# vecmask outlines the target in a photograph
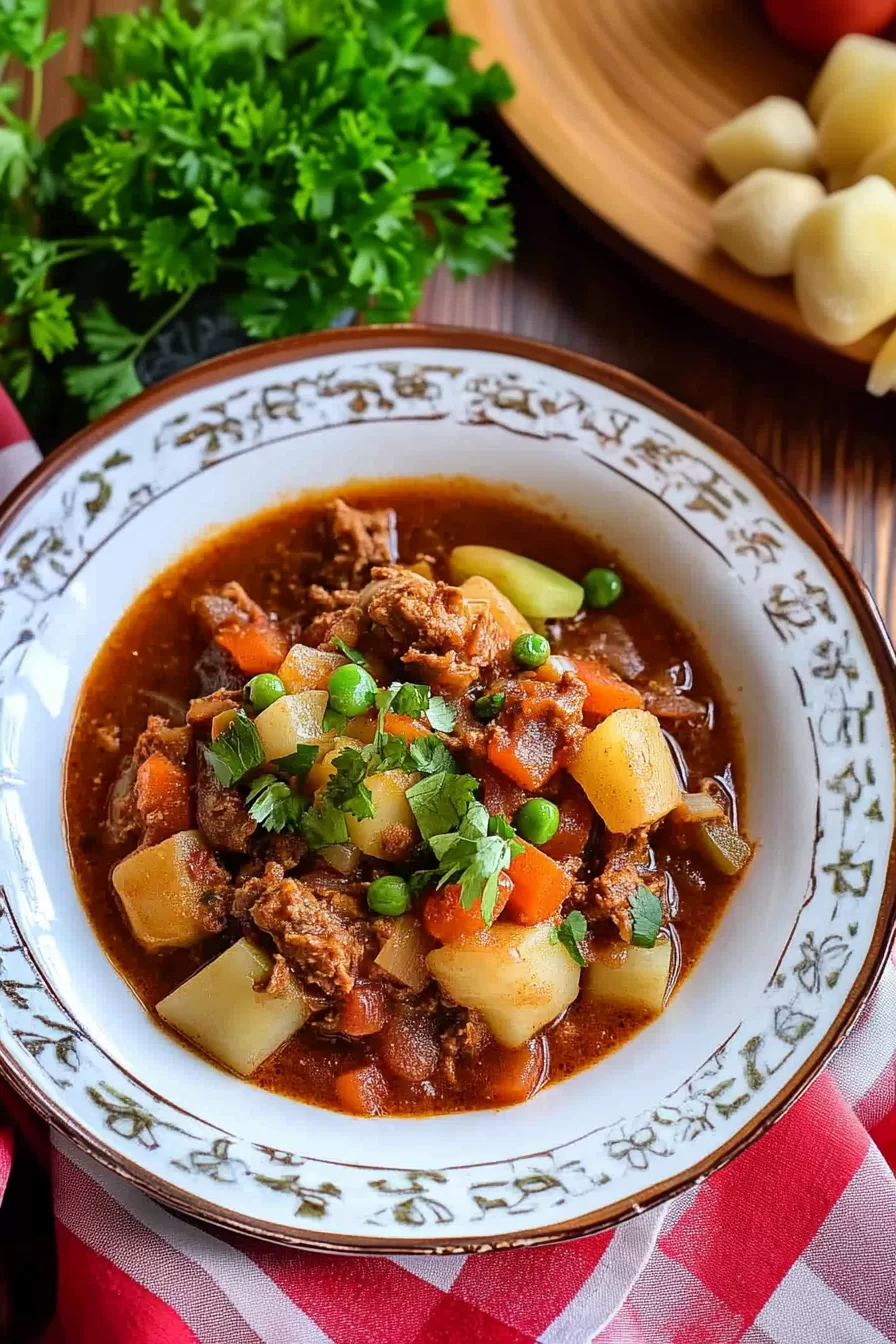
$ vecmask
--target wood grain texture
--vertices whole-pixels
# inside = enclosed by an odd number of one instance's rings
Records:
[[[517,262],[486,277],[456,284],[444,273],[434,277],[419,312],[420,319],[510,331],[572,347],[633,371],[725,427],[788,475],[822,513],[872,588],[891,627],[896,627],[896,513],[893,398],[878,402],[740,340],[668,297],[579,225],[518,162],[516,155],[503,144],[498,151],[511,174],[511,193],[517,212],[519,243]],[[113,0],[54,0],[54,18],[77,33],[92,16],[115,8],[138,7]],[[53,123],[74,109],[72,96],[60,77],[73,68],[74,55],[63,52],[48,78],[45,109]],[[732,49],[732,71],[737,97],[744,101],[757,87],[748,81],[766,78],[740,68],[748,64]],[[711,7],[717,31],[722,16],[745,6],[747,0],[716,0]],[[636,22],[642,0],[618,0],[618,5]],[[668,0],[683,15],[692,12],[697,0]],[[612,11],[617,0],[594,1],[596,9]],[[551,0],[551,12],[566,0]]]
[[[805,98],[813,75],[813,64],[793,54],[766,26],[757,0],[501,0],[449,0],[456,26],[480,39],[479,65],[501,60],[515,82],[518,94],[500,112],[515,135],[570,193],[686,284],[695,300],[710,305],[736,329],[741,323],[802,358],[832,367],[853,360],[865,367],[883,342],[879,331],[835,355],[817,344],[800,317],[789,280],[769,281],[750,275],[713,247],[709,208],[725,187],[703,160],[702,143],[707,132],[768,94]]]

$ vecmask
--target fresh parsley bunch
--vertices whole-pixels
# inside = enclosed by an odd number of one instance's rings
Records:
[[[0,0],[0,56],[12,57],[33,72],[31,108],[24,119],[10,110],[20,91],[11,83],[0,84],[0,299],[6,320],[0,332],[0,376],[21,402],[48,365],[62,357],[66,387],[95,417],[140,389],[136,361],[157,332],[203,287],[215,285],[250,338],[265,339],[325,327],[347,306],[378,321],[407,320],[418,301],[425,278],[443,261],[457,277],[480,273],[513,252],[511,212],[503,198],[504,180],[482,139],[463,122],[478,108],[511,96],[510,82],[497,65],[479,75],[468,62],[474,42],[446,30],[445,0],[194,0],[190,5],[160,0],[159,8],[101,18],[88,32],[93,74],[75,81],[85,108],[43,142],[38,136],[43,64],[66,42],[64,33],[46,31],[48,0]],[[99,256],[113,257],[133,297],[124,316],[78,290],[86,263]]]

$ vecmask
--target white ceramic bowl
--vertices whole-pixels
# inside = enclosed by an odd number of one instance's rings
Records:
[[[807,505],[734,440],[636,380],[576,355],[507,337],[437,328],[372,328],[285,342],[225,357],[168,381],[85,431],[46,463],[11,499],[0,522],[0,1065],[30,1102],[93,1155],[173,1206],[229,1226],[292,1244],[364,1251],[442,1251],[545,1242],[606,1227],[704,1177],[763,1131],[805,1087],[852,1023],[884,963],[894,921],[894,655],[861,584]],[[79,687],[105,635],[150,578],[203,533],[303,490],[358,478],[441,473],[512,482],[606,540],[694,629],[723,678],[744,729],[748,780],[747,823],[759,850],[701,961],[662,1017],[606,1060],[513,1109],[418,1119],[358,1119],[275,1097],[213,1067],[159,1030],[103,955],[73,888],[62,828],[60,770]]]

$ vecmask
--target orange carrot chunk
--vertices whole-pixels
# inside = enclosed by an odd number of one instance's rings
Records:
[[[420,720],[416,720],[408,716],[387,712],[384,717],[384,731],[402,737],[408,744],[420,737],[430,735],[433,730]]]
[[[605,717],[619,709],[634,708],[643,708],[643,697],[639,691],[628,684],[603,664],[582,659],[573,658],[576,673],[589,692],[583,708],[585,714]]]
[[[334,1089],[337,1100],[341,1107],[355,1114],[365,1116],[375,1116],[383,1114],[387,1108],[388,1094],[388,1082],[376,1064],[368,1064],[351,1071],[337,1076],[334,1082]]]
[[[468,910],[461,905],[461,888],[459,884],[450,884],[437,891],[430,892],[424,900],[422,911],[423,924],[430,936],[443,943],[453,942],[460,937],[481,932],[486,927],[481,910],[481,899],[477,900]],[[493,918],[497,918],[504,909],[512,892],[512,883],[507,873],[501,873],[499,877],[498,892]]]
[[[138,768],[135,784],[135,803],[144,823],[146,844],[158,843],[180,831],[189,829],[191,824],[190,779],[186,767],[170,760],[161,753],[153,752]]]
[[[569,796],[558,800],[560,815],[558,830],[552,838],[540,847],[541,851],[555,860],[581,856],[588,841],[595,818],[595,812],[587,798],[580,791]]]
[[[542,922],[556,914],[569,892],[572,881],[556,861],[526,841],[520,841],[524,847],[523,853],[513,859],[508,870],[514,885],[505,910],[506,917],[515,922],[528,925]]]
[[[216,640],[221,647],[232,656],[242,672],[249,676],[278,671],[289,649],[289,641],[284,631],[278,625],[265,621],[260,621],[247,625],[221,629],[216,633]]]
[[[545,1039],[539,1035],[515,1050],[501,1049],[488,1071],[487,1089],[490,1099],[499,1105],[512,1105],[525,1101],[537,1090],[544,1080],[546,1072]]]

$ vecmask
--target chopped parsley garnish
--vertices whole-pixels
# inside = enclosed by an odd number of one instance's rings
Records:
[[[363,667],[367,665],[365,656],[357,649],[346,644],[339,636],[333,638],[331,642],[341,654],[353,663]]]
[[[424,841],[457,830],[466,815],[479,787],[479,782],[474,776],[443,772],[425,776],[408,790],[406,796]]]
[[[441,696],[431,698],[426,712],[426,716],[431,726],[435,731],[449,733],[454,729],[456,723],[458,711],[456,706],[450,703]]]
[[[326,803],[354,816],[358,820],[374,818],[375,810],[370,791],[364,781],[368,772],[363,751],[346,746],[333,760],[334,771],[327,783],[324,796]]]
[[[658,896],[644,885],[639,885],[635,894],[629,898],[629,905],[632,921],[631,941],[633,945],[648,948],[653,948],[664,917],[663,906]]]
[[[252,782],[247,795],[250,816],[267,831],[279,833],[286,832],[298,832],[302,817],[308,806],[308,799],[299,794],[293,793],[286,782],[270,774],[260,776]]]
[[[481,898],[481,916],[488,926],[492,921],[498,894],[500,874],[523,849],[503,819],[490,818],[483,804],[471,801],[456,833],[435,835],[429,838],[430,846],[439,864],[439,888],[450,882],[459,883],[461,905],[468,910]],[[493,829],[492,824],[496,819],[501,823]]]
[[[428,686],[421,684],[408,682],[404,683],[394,683],[389,689],[394,690],[395,694],[390,706],[392,712],[415,719],[421,718],[426,711],[431,699],[431,693]]]
[[[205,757],[219,785],[227,788],[264,761],[265,753],[257,730],[243,709],[239,709],[224,732],[205,746]]]
[[[302,815],[300,829],[311,850],[319,850],[334,844],[346,843],[349,838],[345,813],[324,798],[321,808],[307,808]]]
[[[296,778],[301,782],[317,759],[319,748],[316,743],[297,743],[295,752],[283,757],[274,759],[272,763],[283,773]]]
[[[416,738],[407,748],[407,756],[410,767],[424,774],[449,773],[457,773],[457,767],[453,756],[441,740],[433,734]]]
[[[550,936],[550,942],[555,945],[559,942],[564,946],[572,959],[578,966],[585,967],[587,963],[580,946],[587,934],[587,922],[581,911],[573,910],[565,918],[558,927],[553,930]]]
[[[322,720],[322,729],[325,734],[334,731],[338,734],[342,734],[348,722],[348,716],[337,711],[328,705],[324,712]]]

